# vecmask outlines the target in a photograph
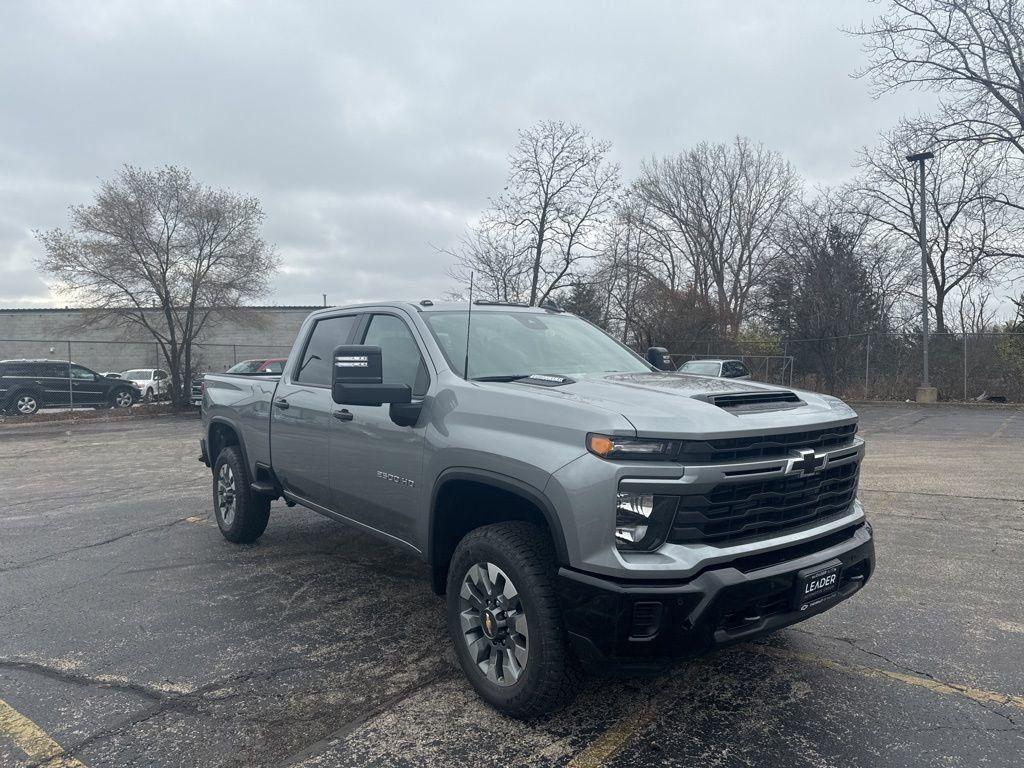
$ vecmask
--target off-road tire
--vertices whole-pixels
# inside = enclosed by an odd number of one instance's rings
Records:
[[[262,535],[268,524],[271,500],[268,496],[253,492],[250,488],[247,471],[240,447],[231,445],[222,449],[218,455],[213,468],[213,503],[216,520],[222,534],[227,540],[237,543],[252,543]],[[222,499],[220,483],[223,479],[222,469],[226,466],[233,481],[233,508],[230,515],[226,515]]]
[[[520,521],[511,521],[486,526],[473,530],[460,541],[451,559],[447,585],[447,616],[449,630],[460,665],[474,688],[483,699],[504,714],[520,719],[534,718],[562,708],[575,698],[583,677],[579,664],[569,647],[555,589],[557,565],[553,546],[547,533],[535,525]],[[512,685],[500,686],[490,681],[471,658],[460,620],[460,594],[464,580],[470,568],[481,562],[493,563],[508,575],[518,592],[528,623],[528,658],[519,679]]]

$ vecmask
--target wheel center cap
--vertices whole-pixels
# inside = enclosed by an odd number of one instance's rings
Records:
[[[496,635],[498,627],[498,623],[492,612],[488,610],[489,611],[484,611],[482,618],[482,626],[484,633],[488,639],[494,639]]]

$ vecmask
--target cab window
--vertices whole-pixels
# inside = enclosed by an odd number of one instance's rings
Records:
[[[316,322],[300,357],[300,361],[293,375],[293,380],[300,383],[327,387],[331,386],[333,354],[335,348],[348,342],[355,325],[357,314],[320,319]]]
[[[722,376],[728,378],[736,378],[749,375],[749,371],[744,364],[738,361],[728,361],[723,364]]]
[[[380,314],[372,316],[362,344],[381,347],[383,384],[405,384],[411,387],[413,397],[421,397],[425,394],[429,384],[429,376],[418,346],[407,324],[396,316]]]
[[[78,380],[83,380],[92,381],[96,379],[96,375],[82,366],[72,365],[71,368],[71,378]]]

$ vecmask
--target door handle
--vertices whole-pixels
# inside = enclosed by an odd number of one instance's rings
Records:
[[[346,409],[342,409],[340,410],[336,410],[332,412],[333,417],[341,421],[352,421],[354,417],[352,413]]]
[[[288,409],[290,406],[287,400],[281,398],[273,401],[273,405],[278,408],[284,410]]]

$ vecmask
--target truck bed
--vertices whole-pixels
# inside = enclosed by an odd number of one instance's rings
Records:
[[[240,428],[246,451],[246,456],[250,471],[254,472],[257,462],[271,467],[270,438],[272,403],[281,374],[234,374],[218,373],[205,375],[205,394],[203,407],[210,422],[216,422],[218,417]]]

